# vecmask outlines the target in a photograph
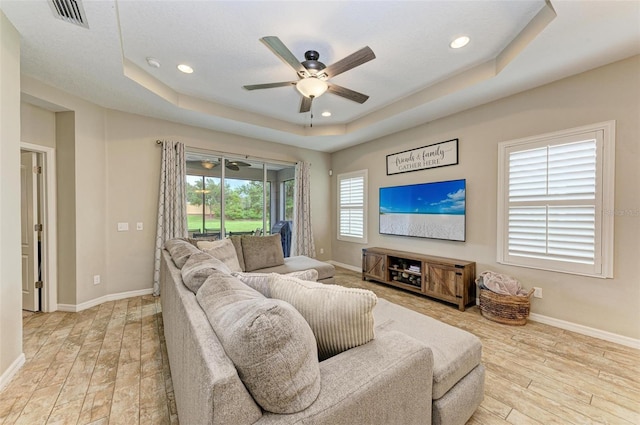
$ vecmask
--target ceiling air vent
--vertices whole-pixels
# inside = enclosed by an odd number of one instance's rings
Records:
[[[85,12],[81,0],[49,0],[49,3],[53,11],[54,16],[64,21],[78,25],[87,28],[89,28],[85,15]]]

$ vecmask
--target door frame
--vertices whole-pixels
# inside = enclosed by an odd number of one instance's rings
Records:
[[[43,312],[52,312],[57,310],[57,221],[56,162],[55,149],[26,142],[20,142],[20,149],[42,154],[41,192],[39,199],[42,209],[43,224],[42,241],[42,249],[43,257],[41,262],[43,286],[41,294],[41,304]]]

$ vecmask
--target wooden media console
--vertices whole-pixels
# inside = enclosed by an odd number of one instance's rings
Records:
[[[439,257],[375,247],[362,249],[362,280],[369,279],[418,293],[457,305],[460,311],[464,311],[466,306],[476,302],[476,286],[475,282],[476,272],[475,262]]]

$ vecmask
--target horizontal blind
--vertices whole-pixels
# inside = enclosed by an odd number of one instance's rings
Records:
[[[358,176],[354,177],[340,179],[339,208],[340,221],[339,232],[341,236],[356,237],[360,238],[364,236],[364,176]]]
[[[509,255],[565,261],[575,263],[594,264],[595,258],[596,240],[595,236],[596,218],[595,196],[596,192],[596,140],[594,138],[577,142],[537,147],[533,149],[510,151],[508,159],[508,251]]]

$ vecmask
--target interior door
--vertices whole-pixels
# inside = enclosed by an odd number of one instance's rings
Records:
[[[36,219],[38,217],[37,210],[38,205],[37,200],[37,180],[34,168],[37,164],[37,153],[22,151],[21,156],[21,228],[22,252],[22,301],[24,310],[35,311],[39,311],[39,290],[35,288],[35,283],[38,279],[38,233],[35,229]]]

